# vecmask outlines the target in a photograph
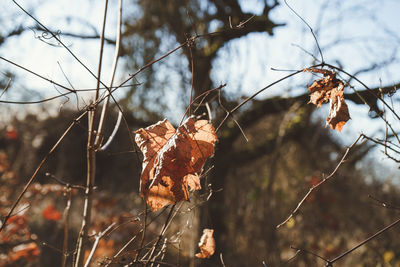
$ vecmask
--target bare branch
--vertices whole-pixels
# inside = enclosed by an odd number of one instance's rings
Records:
[[[296,207],[287,218],[283,222],[276,226],[276,228],[279,228],[288,222],[300,208],[304,202],[312,192],[327,181],[332,178],[339,168],[345,161],[347,156],[350,151],[358,142],[363,136],[364,135],[360,134],[350,147],[347,148],[343,156],[333,171],[326,177],[325,177],[319,182],[316,185],[312,186],[302,199],[300,201],[297,205]]]

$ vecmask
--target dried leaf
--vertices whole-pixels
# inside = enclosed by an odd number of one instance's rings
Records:
[[[215,245],[216,247],[215,241],[213,235],[214,230],[212,229],[204,229],[203,231],[203,235],[202,235],[200,240],[199,245],[201,252],[196,254],[195,256],[198,258],[209,258],[214,254],[215,250]]]
[[[176,131],[167,119],[144,129],[139,129],[136,133],[135,141],[143,153],[144,157],[140,189],[141,195],[147,202],[154,211],[159,209],[169,204],[184,200],[189,200],[189,194],[188,185],[192,191],[201,189],[199,177],[197,173],[200,172],[205,162],[214,152],[214,145],[217,139],[213,126],[204,120],[196,121],[192,118],[188,118]]]
[[[309,103],[311,103],[319,107],[324,103],[328,101],[330,102],[330,110],[329,115],[327,118],[327,123],[331,128],[336,130],[341,131],[343,127],[350,118],[348,107],[344,99],[344,83],[340,80],[336,78],[336,74],[329,70],[311,68],[313,69],[306,69],[304,70],[316,73],[321,73],[325,76],[320,79],[314,81],[312,85],[308,87],[310,94],[310,99]]]
[[[187,183],[191,191],[200,190],[201,188],[200,181],[198,175],[189,174],[184,177],[184,183]]]
[[[345,103],[343,95],[343,92],[341,92],[334,97],[330,99],[330,110],[329,114],[327,118],[327,125],[328,125],[333,129],[339,131],[341,131],[343,127],[350,118],[347,104]]]

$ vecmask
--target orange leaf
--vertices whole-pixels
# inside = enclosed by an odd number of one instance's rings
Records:
[[[203,235],[202,235],[200,240],[199,245],[201,252],[196,254],[195,256],[198,258],[209,258],[214,254],[215,250],[215,245],[216,247],[215,241],[213,235],[214,230],[212,229],[204,229],[203,231]]]
[[[61,214],[58,210],[55,209],[53,204],[49,204],[42,212],[43,217],[48,220],[56,221],[60,220],[62,215]]]
[[[144,155],[140,187],[141,195],[147,202],[154,211],[159,209],[169,204],[184,200],[189,200],[189,196],[188,185],[192,191],[201,189],[199,177],[197,173],[200,172],[205,162],[214,152],[214,143],[218,140],[213,127],[207,121],[203,120],[196,121],[192,118],[188,118],[176,131],[167,119],[156,124],[137,131],[135,140]]]
[[[304,70],[316,73],[322,73],[324,76],[324,78],[314,81],[312,85],[308,87],[310,94],[310,99],[309,103],[311,103],[319,107],[324,103],[328,101],[330,102],[330,109],[329,114],[327,118],[327,123],[331,128],[336,130],[341,131],[346,122],[350,119],[350,117],[347,104],[345,103],[344,96],[344,83],[340,80],[336,78],[336,74],[330,70],[320,69],[306,69]]]

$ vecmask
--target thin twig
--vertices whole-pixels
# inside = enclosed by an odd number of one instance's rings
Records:
[[[324,59],[323,54],[318,41],[316,36],[311,26],[291,7],[287,2],[287,0],[284,0],[284,1],[286,5],[296,16],[302,20],[309,29],[315,41],[319,52],[321,57],[321,61],[323,65],[324,62]]]
[[[8,220],[11,216],[12,215],[14,210],[30,186],[34,181],[36,178],[39,171],[42,167],[49,157],[55,150],[76,123],[78,121],[85,115],[86,115],[87,111],[85,111],[71,123],[61,136],[56,142],[46,155],[44,157],[26,184],[21,192],[18,196],[16,200],[13,204],[7,215],[6,215],[2,221],[2,224],[0,228],[0,232],[4,229],[6,225]]]
[[[290,248],[295,250],[297,251],[296,254],[302,251],[312,255],[321,259],[326,262],[329,262],[329,260],[311,251],[304,249],[297,248],[293,246],[290,246]]]
[[[244,131],[238,122],[235,118],[233,114],[229,111],[225,107],[222,103],[221,96],[221,91],[218,91],[218,102],[222,109],[226,112],[226,116],[230,116],[235,123],[239,129],[243,136],[247,143],[249,140],[244,132]]]
[[[59,61],[57,61],[57,63],[64,77],[72,89],[75,90],[75,88],[74,87],[65,73]],[[79,111],[79,99],[77,94],[75,92],[76,102],[76,106]],[[70,99],[67,96],[68,100]]]
[[[140,260],[137,262],[143,264],[140,266],[144,266],[149,263],[153,264],[155,263],[160,265],[163,266],[178,267],[178,265],[175,265],[167,262],[157,261],[158,260],[150,261]],[[129,264],[128,266],[130,266]]]
[[[208,90],[199,95],[194,99],[193,100],[191,104],[186,108],[184,115],[183,115],[179,124],[180,125],[181,125],[184,119],[188,113],[189,111],[190,106],[194,104],[198,99],[202,98],[199,104],[198,105],[200,106],[206,97],[211,93],[215,91],[221,90],[222,88],[226,86],[226,84],[223,84],[215,88],[211,89]],[[197,109],[196,109],[192,112],[196,112]]]
[[[16,0],[12,1],[26,14],[30,17],[44,29],[51,34],[52,37],[59,42],[61,46],[65,48],[73,58],[85,68],[89,73],[92,76],[98,81],[94,106],[98,104],[99,99],[98,95],[99,84],[104,85],[110,93],[106,96],[111,96],[111,97],[117,106],[122,113],[122,110],[115,98],[113,96],[110,88],[109,88],[100,80],[99,75],[97,76],[69,49],[60,39],[56,34],[51,31],[37,19],[16,2]],[[163,58],[169,56],[172,52],[166,54],[158,59],[151,62],[147,64],[136,72],[137,75],[140,72]],[[132,135],[125,117],[123,117],[125,125],[129,129],[130,140],[133,140]],[[130,80],[135,76],[131,76],[119,85],[123,85]],[[104,32],[102,32],[101,42],[104,43]],[[104,31],[106,14],[105,15],[102,31]],[[101,61],[102,53],[101,51],[100,61],[99,66],[101,66]],[[105,4],[107,7],[108,0],[106,0]],[[182,47],[183,45],[176,49],[175,51]],[[132,146],[134,146],[133,141],[132,142]],[[104,99],[103,98],[100,102]]]
[[[139,248],[136,255],[135,260],[135,261],[138,260],[138,259],[143,248],[143,245],[144,243],[147,230],[147,225],[148,213],[146,201],[143,201],[145,209],[145,213],[144,224],[143,228],[142,235]],[[159,214],[161,214],[160,212]]]
[[[87,170],[86,183],[86,187],[84,199],[83,216],[81,224],[81,229],[77,241],[76,258],[75,267],[80,267],[83,265],[84,255],[86,249],[88,238],[88,234],[91,221],[91,217],[93,198],[93,188],[95,183],[96,159],[96,147],[95,141],[96,135],[94,126],[97,106],[95,103],[88,112],[88,134],[86,152]],[[95,76],[97,80],[96,89],[96,93],[94,98],[94,102],[99,99],[99,89],[101,82],[100,78],[102,66],[104,39],[108,5],[108,0],[104,0],[104,6],[103,21],[100,42],[100,50],[97,76]]]
[[[1,90],[3,90],[1,94],[0,93],[0,98],[3,96],[9,87],[11,83],[11,80],[13,79],[9,78],[7,83],[3,89]]]
[[[188,108],[189,108],[189,116],[191,116],[191,105],[193,97],[194,87],[194,61],[192,47],[190,42],[189,45],[190,56],[191,70],[192,75],[191,79],[191,83],[190,96]]]
[[[161,255],[160,261],[162,261],[165,255],[167,244],[168,239],[166,238],[164,238],[164,241],[162,246],[160,250],[157,254],[157,255],[154,256],[154,260],[152,261],[154,261]],[[151,266],[152,267],[154,266],[154,263],[152,263]],[[156,266],[158,267],[161,265],[159,264]]]
[[[369,92],[371,93],[371,95],[375,97],[381,101],[393,114],[400,122],[400,117],[394,110],[383,98],[378,95],[377,95],[363,82],[359,79],[353,75],[352,75],[341,68],[328,64],[323,64],[333,69],[335,69],[343,73],[357,81],[360,84]],[[364,101],[359,94],[358,96]],[[380,117],[383,119],[381,115]],[[357,94],[357,91],[356,92]]]
[[[66,97],[71,94],[75,94],[75,92],[66,92],[68,93],[64,93],[54,96],[39,100],[33,101],[24,101],[4,100],[0,100],[0,103],[11,104],[16,104],[21,105],[21,104],[25,105],[34,104],[39,104],[51,101],[62,97]],[[128,87],[137,86],[141,84],[128,84],[130,85],[117,86],[113,87],[114,91],[122,87]],[[89,88],[87,89],[77,89],[78,92],[83,92],[94,91],[97,89],[93,88]],[[99,101],[97,102],[102,102],[102,101],[105,98],[101,98],[101,101]],[[107,89],[102,87],[102,88],[99,89]]]
[[[71,204],[71,188],[69,187],[67,187],[65,192],[67,200],[66,207],[65,207],[63,216],[64,218],[64,235],[63,239],[62,258],[62,267],[65,267],[67,262],[67,258],[68,254],[67,255],[68,247],[69,225],[70,210]]]
[[[376,144],[383,146],[384,146],[384,151],[382,151],[388,158],[396,162],[396,163],[400,163],[400,160],[395,158],[388,153],[388,149],[400,155],[400,151],[398,149],[394,149],[391,145],[386,145],[390,142],[386,139],[387,137],[386,133],[385,135],[385,140],[382,142],[378,140],[371,138],[365,135],[363,135],[364,138],[375,143]]]
[[[173,204],[168,215],[161,231],[158,237],[156,242],[154,244],[148,258],[146,265],[151,261],[156,250],[162,238],[170,223],[172,216],[174,210],[176,206],[176,202],[175,204]]]
[[[0,56],[0,58],[8,63],[13,65],[23,70],[48,82],[66,90],[70,92],[71,93],[76,93],[76,90],[69,88],[56,82],[41,75],[20,65],[12,61],[7,59],[2,56]]]
[[[389,225],[380,230],[363,241],[356,245],[352,248],[346,251],[340,255],[333,259],[328,262],[331,262],[332,264],[335,262],[341,259],[354,251],[367,243],[383,233],[387,231],[395,226],[400,223],[400,218],[398,219]]]
[[[120,51],[121,43],[121,36],[122,14],[122,0],[119,0],[119,10],[118,14],[117,33],[115,52],[112,70],[111,74],[110,89],[113,85],[115,76],[117,68]],[[101,114],[99,121],[96,138],[94,144],[96,148],[100,146],[102,141],[103,136],[103,132],[109,100],[111,95],[109,95],[104,101]],[[113,132],[115,134],[119,127],[119,124],[121,120],[123,114],[121,109],[119,112],[117,123],[115,128],[114,129],[115,133]],[[109,139],[110,144],[112,140],[111,135]]]
[[[88,267],[96,249],[97,249],[98,244],[101,238],[105,236],[111,229],[116,223],[114,222],[108,226],[105,230],[97,234],[96,233],[95,241],[93,245],[89,255],[84,266],[84,267]]]
[[[45,176],[55,180],[58,183],[68,188],[81,189],[85,190],[85,187],[81,185],[77,185],[71,184],[68,183],[63,181],[54,175],[48,172],[44,174],[46,175]]]
[[[83,263],[84,257],[84,253],[87,245],[88,237],[88,233],[91,220],[91,214],[93,197],[92,196],[95,178],[96,158],[96,154],[94,149],[92,145],[94,136],[93,130],[94,122],[94,109],[89,110],[88,117],[88,135],[86,153],[86,160],[87,166],[86,177],[86,186],[84,199],[83,216],[81,224],[81,228],[76,245],[76,256],[75,267],[81,267]]]
[[[387,149],[391,150],[396,153],[400,154],[400,150],[392,147],[390,142],[387,140],[386,139],[382,141],[375,139],[372,138],[365,135],[363,135],[363,139],[364,138],[379,145],[381,145],[385,147],[385,149]],[[387,154],[387,151],[385,151],[385,154]],[[395,144],[394,145],[396,148]]]
[[[282,266],[287,264],[296,258],[301,251],[300,249],[297,249],[295,254],[279,266]],[[291,248],[293,248],[292,246]]]
[[[237,25],[232,25],[231,16],[229,16],[229,24],[231,29],[242,29],[245,25],[246,24],[256,16],[255,14],[251,16],[251,17],[244,21],[239,22]]]
[[[209,121],[210,124],[212,121],[212,114],[210,106],[208,102],[206,102],[205,105],[207,110]]]
[[[55,33],[51,31],[43,24],[36,18],[21,6],[16,0],[11,0],[15,3],[14,4],[18,6],[18,8],[22,10],[25,14],[31,18],[41,27],[46,31],[50,33],[53,38],[65,49],[66,49],[71,56],[84,68],[88,71],[89,74],[97,80],[98,80],[98,77],[81,61],[68,47],[68,46],[63,43],[59,37]],[[100,81],[100,82],[104,87],[108,87],[105,84]]]
[[[320,60],[316,58],[313,54],[305,49],[299,45],[295,44],[290,44],[293,46],[298,48],[305,53],[313,58],[315,62],[319,62]],[[275,70],[276,70],[278,69],[272,68],[270,69]]]
[[[226,266],[224,262],[222,253],[220,253],[220,258],[221,264],[223,267],[227,267]]]
[[[101,151],[105,151],[112,142],[118,131],[123,115],[123,113],[119,111],[118,113],[118,117],[114,128],[113,131],[109,137],[107,141],[100,149]]]
[[[126,243],[113,257],[113,260],[119,257],[119,256],[132,242],[136,239],[137,235],[134,236],[127,242]],[[106,265],[106,266],[107,267],[109,264]],[[111,260],[110,263],[112,262]]]
[[[345,162],[347,156],[350,151],[358,142],[362,137],[364,135],[360,134],[350,147],[347,148],[343,156],[340,161],[332,172],[331,174],[324,178],[318,183],[310,188],[309,190],[296,206],[296,207],[287,218],[283,222],[276,226],[276,228],[279,228],[289,221],[300,208],[304,202],[308,197],[314,190],[334,176],[334,175],[342,164]]]
[[[385,202],[371,195],[368,195],[368,197],[377,202],[381,206],[388,209],[400,210],[400,207],[392,205],[392,204],[385,203]]]
[[[235,112],[248,102],[253,99],[259,94],[273,86],[291,77],[303,72],[303,70],[298,70],[277,80],[276,81],[269,84],[263,88],[259,90],[255,93],[247,98],[231,110],[229,112],[225,117],[220,123],[218,127],[216,128],[216,132],[218,132],[221,127],[226,121],[230,115],[228,114],[231,114]]]

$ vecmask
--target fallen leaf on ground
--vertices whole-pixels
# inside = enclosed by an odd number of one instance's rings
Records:
[[[213,155],[214,151],[214,145],[217,139],[213,126],[205,120],[194,121],[190,116],[176,131],[170,122],[166,119],[146,128],[137,130],[135,140],[144,156],[140,186],[141,195],[146,201],[151,208],[155,211],[169,204],[173,204],[183,200],[189,200],[189,186],[191,190],[197,190],[201,189],[200,182],[198,174],[201,170],[207,158]]]
[[[214,254],[215,250],[215,246],[216,246],[214,237],[213,236],[214,229],[204,229],[203,231],[203,235],[202,235],[200,240],[199,245],[201,252],[196,254],[195,256],[198,258],[209,258]]]

